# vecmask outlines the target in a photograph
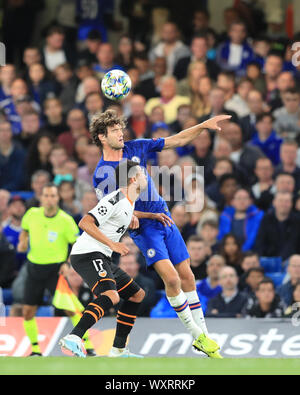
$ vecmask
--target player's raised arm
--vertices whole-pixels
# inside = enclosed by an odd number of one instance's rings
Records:
[[[212,118],[202,123],[182,131],[174,136],[167,137],[165,140],[165,144],[163,149],[167,149],[185,146],[192,142],[203,130],[207,129],[211,129],[221,131],[221,127],[220,127],[219,123],[225,120],[228,120],[232,117],[229,115],[220,115]]]

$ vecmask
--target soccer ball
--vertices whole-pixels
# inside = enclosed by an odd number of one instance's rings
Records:
[[[115,69],[106,73],[103,78],[101,84],[102,91],[105,96],[109,99],[115,101],[124,99],[129,93],[131,89],[131,80],[129,76],[121,70]]]

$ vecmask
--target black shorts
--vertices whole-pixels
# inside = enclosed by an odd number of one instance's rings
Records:
[[[116,290],[121,298],[125,300],[128,299],[140,290],[140,286],[125,272],[112,262],[110,258],[99,252],[91,252],[93,253],[75,254],[70,256],[71,264],[74,269],[82,278],[90,288],[93,294],[97,297],[104,292],[111,290]]]
[[[24,305],[37,306],[42,305],[43,301],[44,291],[48,290],[52,296],[54,296],[59,276],[59,271],[62,263],[56,264],[46,264],[48,265],[35,264],[27,260],[27,274],[25,283],[24,298]]]

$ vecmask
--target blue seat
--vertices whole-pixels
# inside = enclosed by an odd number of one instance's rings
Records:
[[[38,308],[36,315],[38,317],[53,317],[54,315],[54,307],[52,306],[42,306]]]
[[[282,263],[282,258],[280,257],[261,257],[260,260],[260,264],[263,269],[264,269],[265,273],[275,273],[282,272],[283,268]]]
[[[282,285],[284,278],[286,275],[286,273],[278,272],[274,272],[272,273],[265,273],[265,276],[269,278],[273,281],[275,288],[277,288],[281,285]]]
[[[16,196],[20,196],[22,199],[27,200],[33,197],[34,196],[34,192],[30,191],[14,191],[12,192],[11,193],[11,197]]]
[[[11,305],[13,303],[13,299],[12,290],[10,289],[2,289],[3,301],[4,304],[7,305]]]

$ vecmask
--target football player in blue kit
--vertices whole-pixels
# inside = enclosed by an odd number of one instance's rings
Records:
[[[218,344],[208,337],[208,332],[198,295],[196,290],[195,279],[190,267],[189,255],[184,241],[177,227],[172,220],[168,207],[165,201],[158,193],[151,177],[147,172],[148,182],[148,187],[140,196],[135,205],[135,217],[131,226],[130,235],[145,257],[148,266],[152,266],[164,282],[167,297],[182,323],[193,337],[193,347],[212,358],[222,358],[218,352],[219,348]],[[198,125],[194,126],[179,133],[166,138],[152,139],[140,139],[124,142],[125,121],[112,110],[107,111],[94,117],[90,126],[90,130],[94,143],[101,148],[103,154],[94,172],[94,186],[99,199],[117,189],[114,172],[120,161],[127,159],[138,162],[141,167],[147,169],[147,160],[149,154],[160,151],[188,145],[205,129],[221,130],[219,123],[232,117],[225,115],[216,116]]]

